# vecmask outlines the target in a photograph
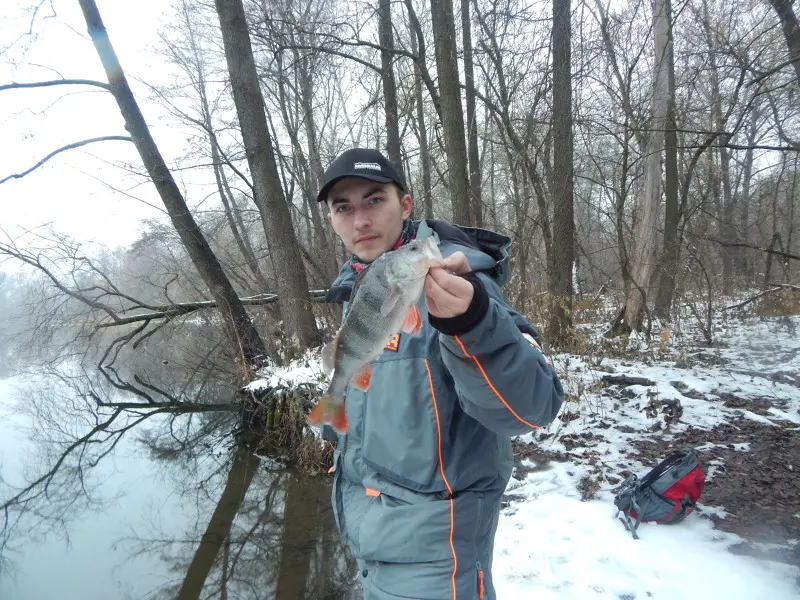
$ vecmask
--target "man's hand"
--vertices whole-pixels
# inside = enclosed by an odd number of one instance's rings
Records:
[[[442,267],[431,268],[425,280],[425,297],[429,313],[435,317],[442,318],[449,318],[459,316],[466,312],[473,298],[474,290],[472,283],[459,276],[470,271],[470,266],[464,253],[459,251],[445,258]]]

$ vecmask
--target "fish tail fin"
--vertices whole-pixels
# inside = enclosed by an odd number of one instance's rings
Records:
[[[402,325],[402,331],[414,335],[418,334],[421,330],[423,325],[422,318],[419,309],[415,304],[410,309],[405,318]]]
[[[325,424],[329,424],[339,433],[346,433],[348,425],[344,403],[336,403],[329,394],[325,394],[320,399],[317,404],[312,410],[307,417],[307,422],[313,426],[320,426]]]

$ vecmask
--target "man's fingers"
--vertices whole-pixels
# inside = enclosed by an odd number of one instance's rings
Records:
[[[470,271],[470,266],[467,258],[463,252],[459,251],[447,257],[443,261],[442,267],[447,270],[458,275],[461,275]]]
[[[437,285],[437,287],[451,294],[458,290],[461,278],[458,276],[450,273],[443,268],[430,268],[428,279],[433,280]]]

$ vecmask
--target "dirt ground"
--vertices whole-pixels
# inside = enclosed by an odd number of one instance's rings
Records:
[[[800,435],[795,424],[782,422],[772,426],[741,417],[706,432],[692,427],[668,443],[654,437],[634,444],[641,454],[655,462],[686,445],[720,444],[698,454],[706,473],[711,475],[704,488],[701,504],[724,507],[728,513],[724,519],[712,514],[702,515],[714,520],[716,528],[737,534],[752,542],[783,545],[794,541],[794,546],[778,550],[764,551],[751,544],[741,544],[732,549],[737,552],[768,557],[800,566],[800,466]],[[734,444],[749,444],[749,450],[736,450]],[[758,412],[751,404],[748,409]]]

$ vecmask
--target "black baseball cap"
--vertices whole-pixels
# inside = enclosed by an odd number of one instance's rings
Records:
[[[323,184],[317,198],[318,202],[325,201],[332,186],[341,179],[349,177],[357,177],[381,183],[394,183],[405,193],[405,186],[395,169],[382,153],[374,149],[358,148],[353,148],[342,153],[331,163],[325,172]]]

